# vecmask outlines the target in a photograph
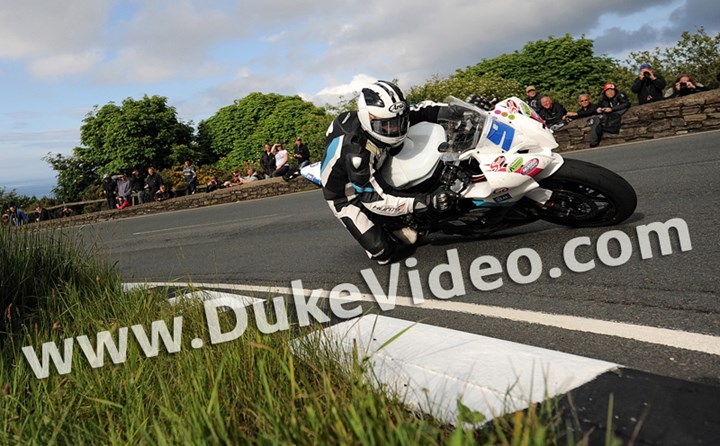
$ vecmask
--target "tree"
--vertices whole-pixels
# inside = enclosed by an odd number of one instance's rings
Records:
[[[410,103],[416,103],[426,99],[437,101],[442,101],[449,96],[454,96],[460,99],[464,99],[471,94],[477,94],[490,98],[496,97],[501,99],[510,96],[520,95],[523,90],[522,85],[516,80],[503,78],[494,73],[486,73],[480,76],[452,76],[448,78],[441,78],[435,75],[422,86],[415,86],[411,88],[407,95]]]
[[[324,134],[332,118],[325,110],[303,100],[298,96],[285,96],[274,94],[251,93],[243,99],[235,101],[233,105],[224,107],[207,120],[201,121],[198,127],[198,142],[204,151],[213,153],[221,158],[217,166],[226,169],[236,168],[249,162],[254,163],[259,159],[263,145],[280,141],[287,145],[286,149],[293,150],[290,146],[296,136],[301,136],[310,149],[313,158],[317,160],[324,149]]]
[[[353,110],[357,110],[357,101],[359,93],[356,91],[349,95],[349,98],[344,95],[339,96],[337,104],[326,104],[322,107],[326,113],[331,115],[336,116],[344,112]]]
[[[485,60],[464,70],[458,70],[454,77],[465,78],[479,78],[492,74],[501,79],[517,81],[521,86],[535,85],[541,93],[552,95],[556,101],[574,104],[578,94],[585,92],[594,93],[599,92],[603,84],[612,80],[618,63],[607,56],[595,56],[593,50],[593,41],[584,37],[575,40],[567,33],[564,37],[556,38],[551,36],[547,39],[527,43],[522,50]]]
[[[200,122],[198,129],[198,140],[200,145],[204,150],[209,151],[220,158],[225,157],[236,149],[237,145],[247,138],[257,134],[260,125],[273,111],[282,100],[283,96],[276,94],[251,93],[241,100],[237,100],[231,105],[222,108],[214,115],[208,119]],[[264,142],[270,141],[272,135],[268,135],[259,143],[261,148]]]
[[[55,197],[59,200],[65,202],[70,202],[81,201],[85,199],[98,198],[92,195],[91,190],[94,190],[98,179],[97,170],[97,165],[85,162],[77,156],[70,156],[66,157],[60,154],[53,155],[49,153],[42,159],[49,163],[57,173],[57,184],[52,191]],[[73,151],[78,151],[77,146]]]
[[[649,63],[666,77],[669,83],[677,76],[685,73],[689,74],[697,81],[711,88],[720,86],[718,75],[720,71],[720,32],[714,36],[708,36],[703,27],[699,27],[697,33],[693,34],[686,31],[682,33],[681,38],[673,47],[663,48],[657,47],[652,51],[631,52],[625,62],[629,65],[635,76],[637,75],[636,67],[645,62]]]
[[[15,189],[8,191],[5,187],[0,187],[0,213],[8,212],[10,206],[16,206],[27,212],[29,211],[29,206],[38,201],[37,198],[23,195],[18,195]]]
[[[125,99],[120,107],[111,102],[100,108],[96,107],[85,118],[81,127],[81,142],[85,147],[75,147],[74,154],[80,164],[98,167],[102,173],[110,174],[129,170],[133,168],[153,166],[159,169],[170,167],[173,161],[173,153],[177,152],[177,146],[189,146],[193,138],[193,130],[191,126],[178,120],[174,107],[168,106],[166,97],[144,95],[142,100],[137,101],[130,98]]]

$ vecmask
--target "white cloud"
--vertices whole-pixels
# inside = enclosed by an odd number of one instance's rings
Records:
[[[191,79],[220,74],[225,70],[214,61],[209,53],[213,46],[229,40],[242,38],[244,31],[227,11],[203,4],[202,7],[190,1],[162,1],[146,3],[122,28],[115,36],[116,54],[98,76],[103,82],[118,83],[139,83],[169,81],[180,79]]]
[[[365,86],[378,80],[379,78],[364,74],[358,74],[353,76],[350,82],[326,87],[311,96],[307,96],[306,100],[310,100],[320,105],[327,103],[336,104],[341,96],[346,99],[350,99],[352,95],[356,94]]]
[[[91,50],[86,52],[78,53],[60,54],[34,60],[30,64],[28,68],[29,72],[34,76],[38,78],[53,78],[71,74],[81,74],[91,71],[102,59],[102,55],[97,51]]]
[[[51,0],[35,0],[31,1],[4,1],[0,9],[0,58],[22,59],[45,56],[58,52],[71,52],[85,49],[98,40],[107,17],[110,2],[106,0],[73,0],[72,4]]]

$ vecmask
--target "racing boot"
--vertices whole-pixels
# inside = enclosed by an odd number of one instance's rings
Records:
[[[418,238],[418,232],[414,229],[410,227],[403,227],[402,229],[396,230],[392,232],[393,237],[403,244],[408,245],[412,245],[416,243]]]

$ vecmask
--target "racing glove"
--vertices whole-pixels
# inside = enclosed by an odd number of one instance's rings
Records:
[[[439,188],[434,192],[421,197],[415,201],[415,205],[414,212],[419,213],[425,212],[429,209],[441,213],[446,212],[452,208],[454,204],[454,197],[442,188]]]

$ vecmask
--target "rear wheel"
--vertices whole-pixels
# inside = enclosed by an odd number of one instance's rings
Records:
[[[551,190],[553,194],[539,214],[541,219],[565,226],[582,227],[606,226],[620,223],[630,217],[636,208],[637,202],[636,194],[632,186],[624,179],[610,170],[587,162],[571,159],[565,159],[564,163],[558,171],[548,178],[540,181],[541,187]]]

